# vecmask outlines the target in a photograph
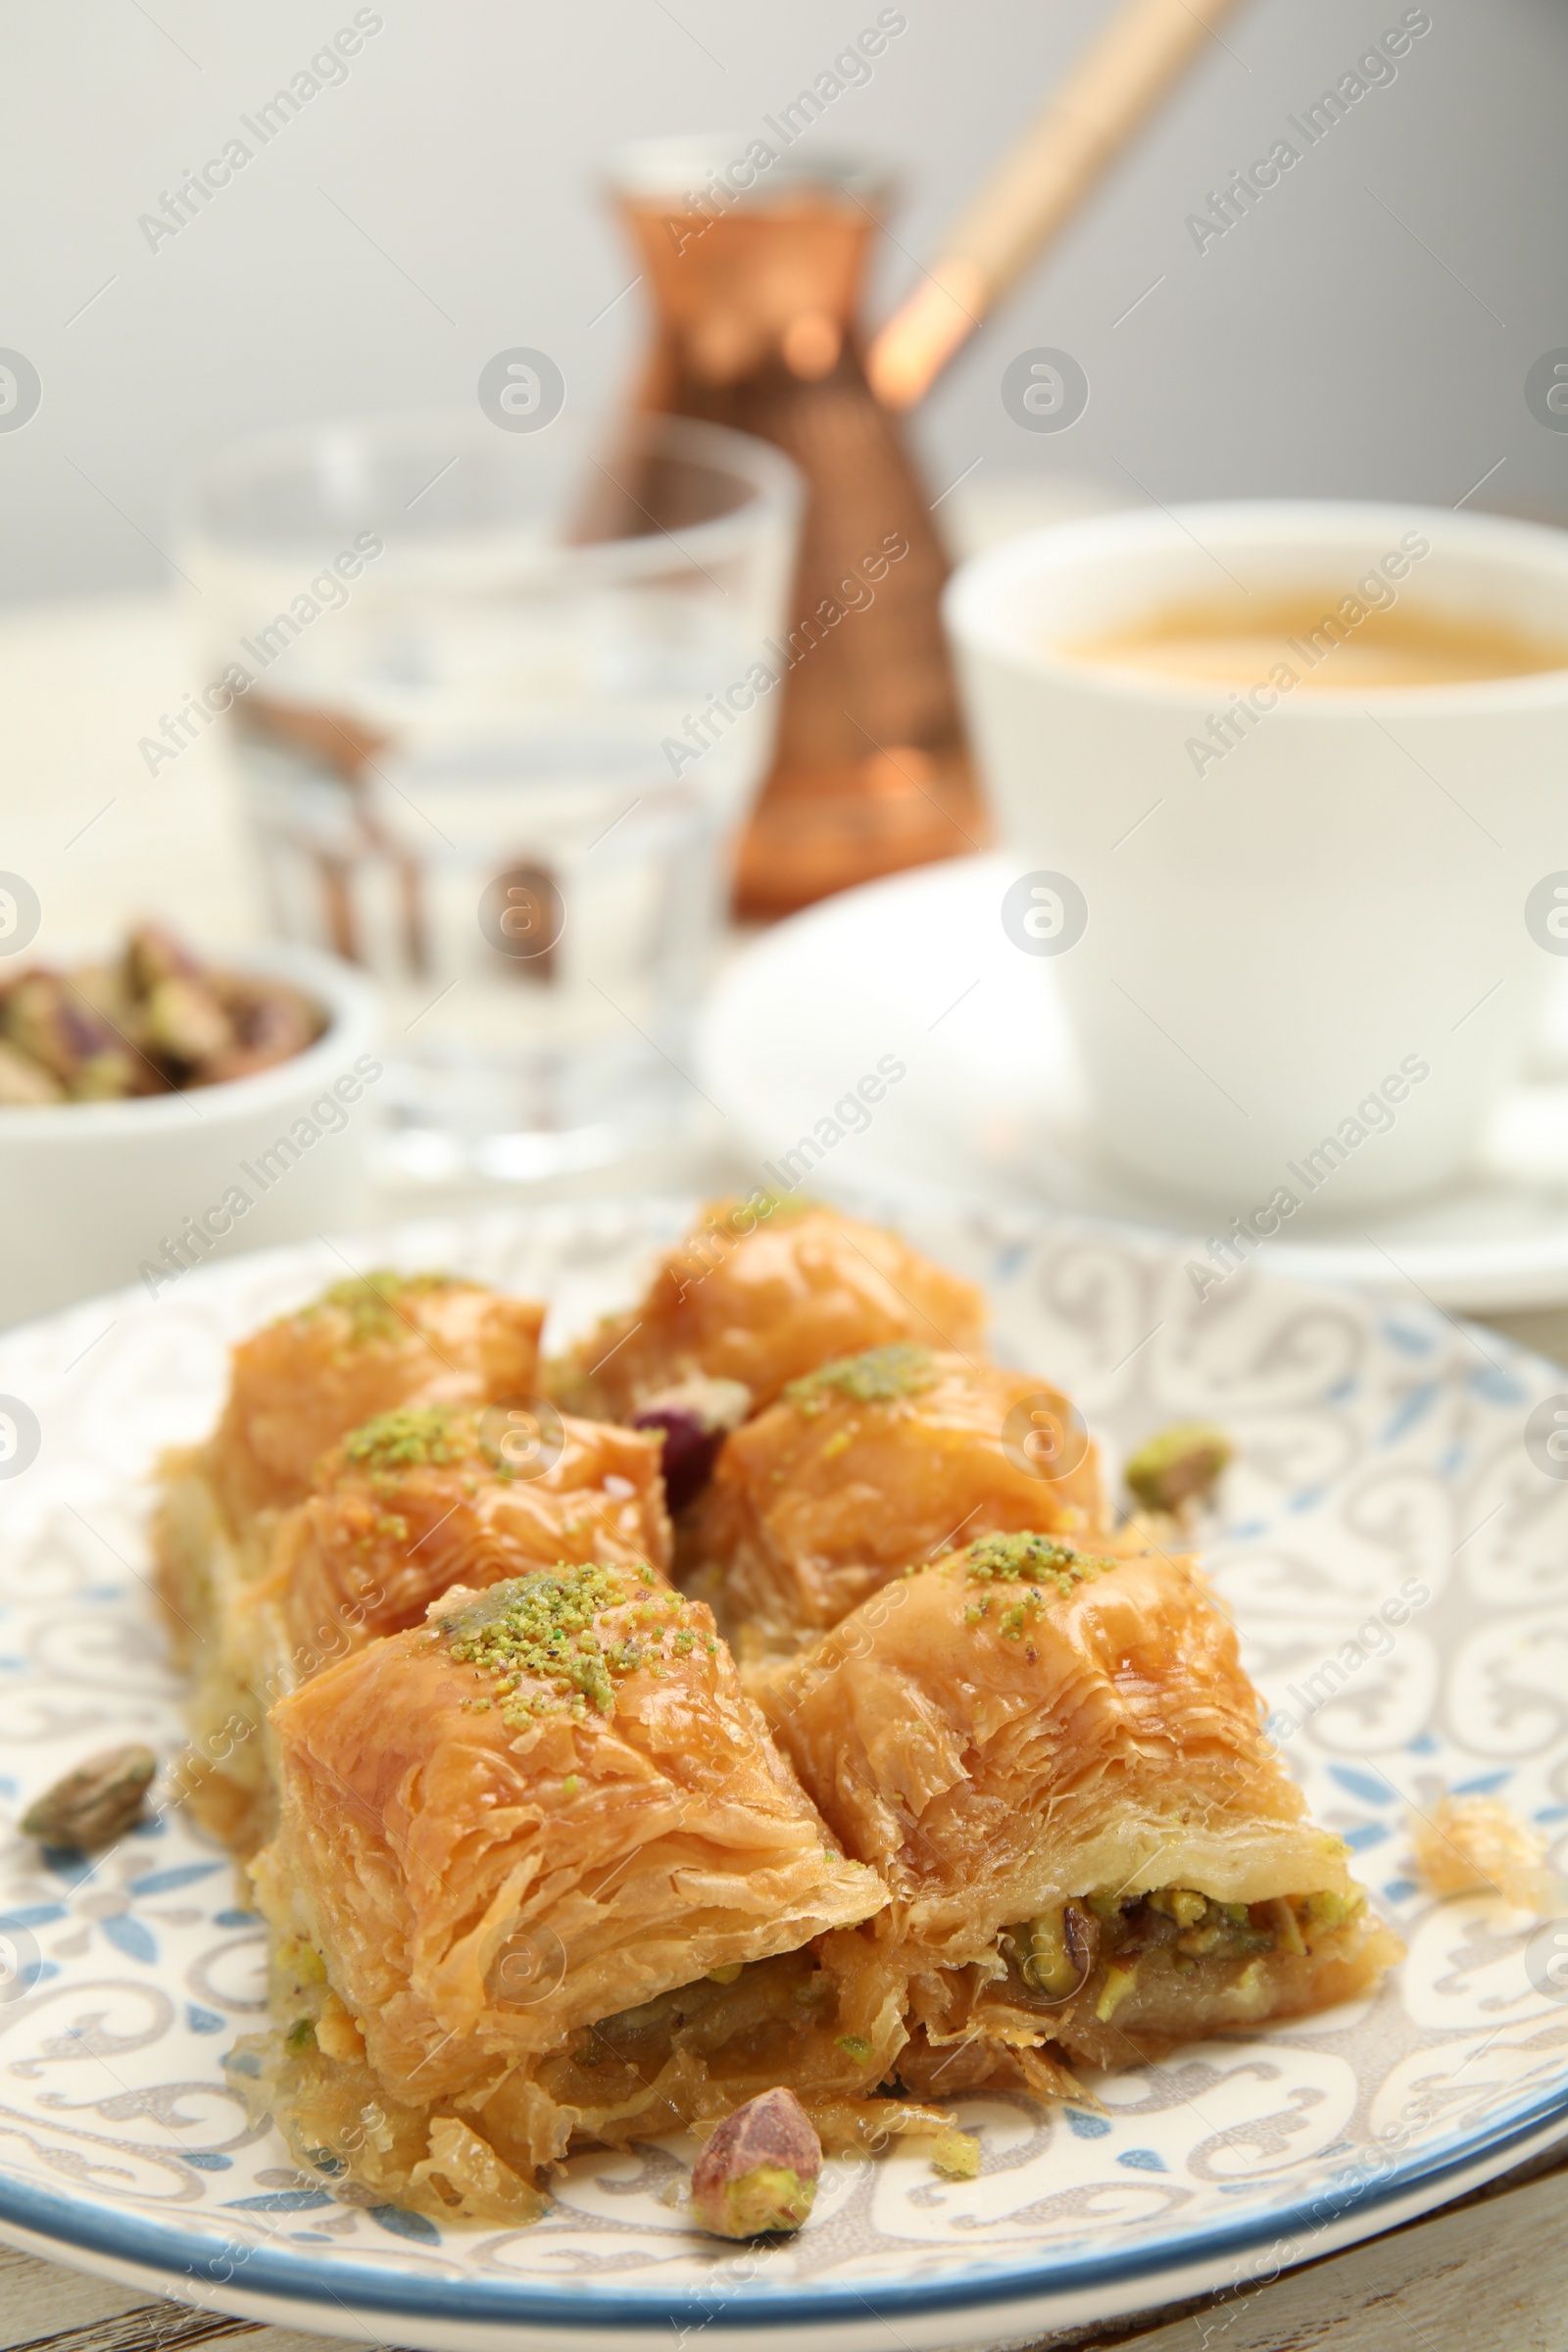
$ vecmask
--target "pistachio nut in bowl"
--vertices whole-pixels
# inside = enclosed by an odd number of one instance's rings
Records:
[[[366,1202],[365,1142],[378,1078],[379,1002],[370,982],[337,958],[293,944],[252,942],[197,957],[153,926],[143,926],[122,952],[102,943],[63,943],[0,972],[0,1325],[14,1323],[92,1293],[138,1281],[155,1297],[212,1255],[303,1237],[362,1216]]]

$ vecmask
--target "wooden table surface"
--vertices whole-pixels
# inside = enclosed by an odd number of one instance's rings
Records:
[[[260,927],[230,781],[220,760],[202,742],[153,783],[135,747],[163,710],[177,709],[194,675],[177,615],[163,599],[137,597],[9,613],[0,627],[0,692],[10,754],[0,792],[6,866],[26,872],[82,934],[113,932],[147,898],[150,873],[165,884],[176,858],[181,898],[201,905],[208,936],[242,936]],[[1568,2147],[1441,2213],[1249,2291],[1051,2339],[1056,2345],[1138,2347],[1136,2352],[1568,2352]],[[0,2248],[0,2352],[180,2352],[183,2346],[249,2337],[259,2352],[295,2352],[327,2340],[160,2302]],[[641,1179],[685,1190],[723,1186],[734,1174],[711,1137]],[[1568,1361],[1568,1308],[1483,1318],[1544,1353]]]

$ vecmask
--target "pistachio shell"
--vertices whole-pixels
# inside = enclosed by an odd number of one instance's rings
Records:
[[[692,2214],[701,2226],[716,2234],[734,2239],[798,2229],[810,2213],[821,2166],[821,2150],[817,2135],[792,2090],[778,2086],[744,2103],[713,2131],[695,2165],[691,2177]]]
[[[1125,1476],[1129,1491],[1145,1508],[1176,1514],[1189,1502],[1205,1498],[1233,1456],[1233,1444],[1224,1432],[1212,1424],[1189,1423],[1167,1429],[1148,1441],[1127,1462]]]
[[[13,1045],[0,1038],[0,1107],[39,1106],[65,1100],[64,1090],[56,1079],[44,1066]]]
[[[200,979],[178,975],[160,980],[147,996],[144,1018],[146,1043],[151,1051],[177,1061],[197,1066],[227,1051],[234,1041],[231,1026],[209,987]]]
[[[122,965],[128,986],[136,995],[148,995],[162,982],[171,978],[195,976],[200,971],[195,959],[171,931],[159,924],[150,922],[133,926],[128,935]]]
[[[136,1742],[101,1751],[65,1776],[34,1801],[23,1818],[23,1832],[56,1847],[86,1853],[107,1845],[125,1833],[141,1817],[147,1790],[157,1771],[158,1759],[152,1750]]]

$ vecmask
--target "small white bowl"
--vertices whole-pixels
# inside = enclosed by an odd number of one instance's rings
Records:
[[[287,1241],[363,1221],[368,1203],[365,1142],[382,1070],[378,994],[360,971],[326,955],[294,944],[258,942],[203,953],[204,961],[295,984],[327,1010],[329,1025],[307,1052],[251,1076],[163,1096],[34,1107],[0,1107],[0,1327],[101,1291],[139,1281],[153,1297],[167,1297],[185,1271],[212,1256]],[[87,956],[52,949],[43,962],[63,968]]]

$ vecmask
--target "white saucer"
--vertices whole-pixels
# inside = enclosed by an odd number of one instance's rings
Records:
[[[964,1205],[1059,1208],[1195,1241],[1225,1228],[1223,1208],[1157,1192],[1098,1159],[1081,1115],[1079,1084],[1050,963],[1020,956],[1004,935],[997,905],[1014,869],[1002,858],[972,858],[918,869],[837,896],[762,934],[728,968],[707,1009],[699,1044],[702,1085],[761,1158],[819,1196],[926,1211]],[[1266,1244],[1267,1262],[1280,1273],[1423,1295],[1444,1306],[1503,1310],[1568,1303],[1568,971],[1532,1069],[1480,1141],[1474,1174],[1441,1194],[1344,1220],[1304,1207],[1289,1240]],[[905,1065],[856,1132],[857,1104],[833,1111],[880,1062]]]

